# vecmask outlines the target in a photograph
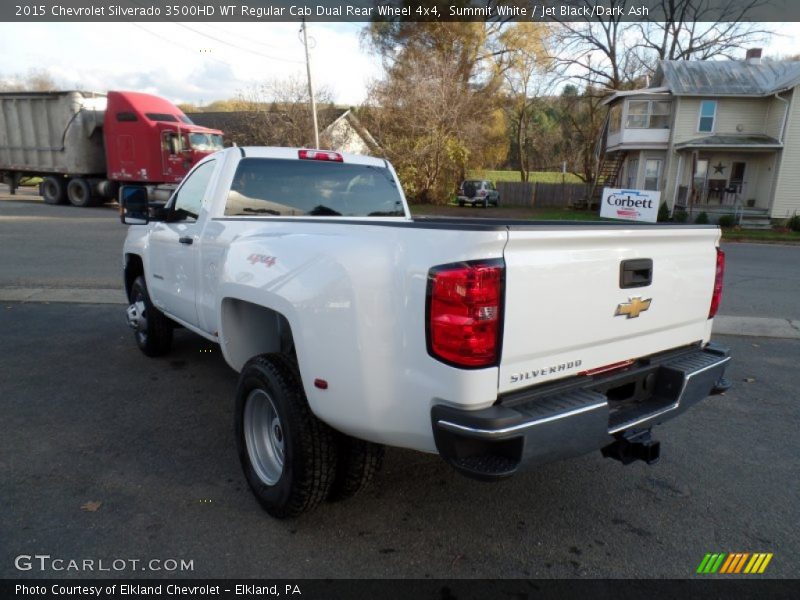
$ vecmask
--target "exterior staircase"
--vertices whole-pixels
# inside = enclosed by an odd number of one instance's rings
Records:
[[[615,187],[621,171],[627,152],[621,151],[608,154],[602,156],[591,192],[590,201],[592,207],[599,205],[602,195],[602,191],[604,187]]]
[[[759,229],[766,230],[772,228],[772,224],[767,210],[744,209],[740,218],[740,225],[742,229]]]
[[[696,205],[692,207],[693,216],[702,211],[707,213],[712,222],[717,222],[718,218],[723,215],[732,215],[738,222],[742,229],[758,229],[767,230],[772,228],[772,224],[770,218],[768,210],[759,208],[743,208],[740,206],[706,206]]]

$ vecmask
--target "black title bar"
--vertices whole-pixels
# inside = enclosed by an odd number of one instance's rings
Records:
[[[98,22],[129,21],[146,22],[169,21],[248,22],[295,22],[304,18],[309,21],[328,22],[404,21],[409,22],[501,21],[520,22],[524,21],[543,22],[596,20],[651,21],[666,21],[671,7],[677,6],[686,20],[707,22],[722,21],[785,22],[800,21],[800,3],[796,0],[581,0],[454,0],[450,2],[415,0],[359,0],[348,2],[333,0],[251,0],[235,2],[231,0],[35,0],[29,1],[13,0],[0,2],[0,21],[19,22]]]

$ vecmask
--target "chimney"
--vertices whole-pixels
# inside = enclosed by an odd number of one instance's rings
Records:
[[[758,64],[761,62],[762,52],[762,48],[752,48],[747,50],[745,58],[746,62],[753,64]]]

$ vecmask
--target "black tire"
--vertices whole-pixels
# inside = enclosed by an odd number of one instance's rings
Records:
[[[74,206],[83,208],[93,206],[95,203],[95,199],[92,192],[90,184],[84,178],[75,178],[70,180],[67,186],[67,196],[70,203]]]
[[[138,346],[143,353],[150,357],[160,356],[168,353],[171,348],[173,336],[173,327],[171,321],[153,305],[149,297],[144,276],[138,276],[132,284],[130,292],[128,314],[129,323],[134,329],[134,335]]]
[[[53,176],[49,176],[44,178],[41,184],[42,195],[45,203],[47,204],[54,205],[65,204],[67,200],[66,184],[63,178]]]
[[[463,200],[459,200],[458,202],[458,206],[463,207],[465,206],[465,202]]]
[[[328,497],[329,501],[334,502],[343,500],[353,497],[366,487],[382,466],[385,449],[383,445],[369,442],[338,433],[338,458],[336,475]]]
[[[237,449],[247,482],[261,505],[271,516],[281,519],[296,517],[313,509],[328,496],[336,473],[337,455],[336,432],[314,416],[308,405],[301,380],[294,363],[284,354],[264,354],[251,359],[241,371],[236,395],[235,425]],[[280,464],[269,472],[269,458],[263,457],[280,444]],[[277,417],[264,421],[263,405]]]

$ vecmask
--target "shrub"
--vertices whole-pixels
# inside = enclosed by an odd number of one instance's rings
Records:
[[[787,228],[795,232],[800,232],[800,215],[796,214],[787,221]]]
[[[666,202],[663,202],[659,208],[658,212],[657,221],[662,222],[669,221],[669,209],[667,206]]]
[[[718,221],[719,226],[725,228],[729,228],[735,226],[735,220],[733,215],[721,215]]]
[[[704,211],[698,214],[695,220],[696,225],[697,224],[709,224],[709,218],[706,212]]]

